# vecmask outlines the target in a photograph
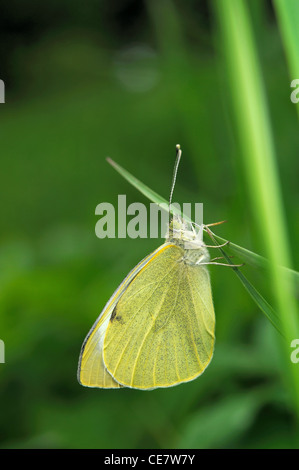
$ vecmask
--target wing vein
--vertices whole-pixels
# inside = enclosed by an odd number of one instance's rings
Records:
[[[150,325],[143,338],[142,342],[138,351],[137,355],[132,372],[131,384],[133,383],[133,379],[136,369],[138,360],[139,360],[142,348],[149,334],[152,329],[152,325]],[[164,294],[161,301],[153,322],[154,323],[158,316],[162,306],[165,300],[165,298],[171,287],[171,285],[169,285],[167,290],[165,290]],[[174,267],[178,267],[175,264],[168,273],[169,274]],[[175,302],[176,304],[178,294],[177,293]]]

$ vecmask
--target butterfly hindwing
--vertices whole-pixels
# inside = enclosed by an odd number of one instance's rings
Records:
[[[145,263],[118,301],[106,329],[103,345],[103,359],[106,368],[116,382],[127,387],[143,389],[151,389],[159,387],[167,387],[192,380],[203,372],[211,360],[213,354],[215,317],[211,293],[209,274],[205,266],[191,266],[183,262],[184,251],[181,247],[168,243],[159,248],[149,262]]]

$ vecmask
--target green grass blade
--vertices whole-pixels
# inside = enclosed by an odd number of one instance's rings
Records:
[[[137,189],[145,196],[150,200],[154,202],[160,206],[165,204],[168,205],[167,201],[158,194],[143,183],[122,167],[115,162],[109,157],[105,160],[122,176],[133,186]]]
[[[281,325],[278,316],[274,310],[271,306],[255,288],[241,271],[237,267],[233,267],[233,264],[231,260],[224,250],[223,248],[219,247],[219,249],[226,260],[228,264],[232,264],[232,268],[247,291],[252,298],[271,323],[282,336],[283,336]],[[214,242],[217,247],[218,244],[215,235],[209,230],[210,236]]]
[[[252,206],[255,210],[256,219],[260,238],[264,243],[270,264],[270,271],[271,286],[284,334],[287,340],[282,350],[285,366],[285,372],[289,374],[289,389],[292,394],[297,413],[299,417],[299,380],[298,369],[290,360],[290,344],[293,338],[299,338],[299,325],[298,314],[292,282],[286,276],[282,275],[281,265],[291,266],[290,255],[279,180],[268,109],[255,42],[253,36],[248,6],[244,0],[231,0],[225,3],[221,0],[216,0],[215,4],[220,30],[220,42],[223,47],[231,91],[233,108],[245,173],[248,183]]]
[[[253,267],[258,268],[269,269],[269,261],[264,257],[258,254],[238,245],[234,243],[230,242],[226,247],[226,251],[230,254],[237,256],[245,263]],[[281,269],[285,276],[288,276],[289,279],[293,278],[299,288],[299,272],[289,268],[282,266]],[[227,240],[219,236],[214,234],[214,236],[219,243],[225,243]]]
[[[268,319],[281,335],[283,334],[275,313],[273,309],[242,273],[236,268],[232,268],[247,291],[256,303],[260,310],[265,314]],[[166,205],[166,210],[168,210],[168,205],[167,201],[119,165],[109,158],[107,161],[131,184],[150,200],[159,205]],[[242,260],[241,254],[244,249],[247,253],[247,260],[251,261],[250,252],[237,245],[231,243],[229,244],[231,251],[235,246],[239,256]],[[222,243],[226,241],[211,232],[214,239],[215,245],[219,241]],[[219,248],[221,252],[228,262],[228,263],[232,264],[230,259],[223,249]],[[259,256],[254,254],[254,258]]]
[[[111,158],[107,158],[108,163],[123,177],[140,192],[151,201],[168,211],[168,202],[162,197],[122,167],[115,162]],[[255,268],[269,268],[269,263],[267,259],[251,251],[232,242],[230,242],[226,248],[227,253],[235,255],[243,262]],[[290,276],[293,276],[296,281],[299,282],[299,273],[291,269],[283,267],[284,272]],[[218,242],[222,244],[228,241],[227,240],[215,234],[212,234]],[[174,206],[173,211],[180,214]],[[189,218],[184,214],[184,219],[189,220]]]
[[[274,0],[274,4],[283,41],[290,70],[292,79],[299,79],[299,4],[298,0]],[[297,108],[299,112],[298,105]]]
[[[169,202],[162,198],[159,194],[152,190],[147,186],[118,164],[108,157],[107,160],[110,165],[133,186],[140,191],[143,195],[163,209],[169,212]],[[181,215],[181,213],[175,206],[171,206],[171,212]],[[190,218],[184,215],[185,220],[191,222]]]

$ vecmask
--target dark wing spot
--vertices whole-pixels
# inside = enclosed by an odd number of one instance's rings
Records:
[[[111,322],[115,320],[121,322],[119,323],[123,323],[122,318],[121,316],[117,314],[117,307],[116,305],[111,315],[110,322],[111,320]]]
[[[111,315],[110,321],[112,322],[114,319],[116,315],[116,305]]]

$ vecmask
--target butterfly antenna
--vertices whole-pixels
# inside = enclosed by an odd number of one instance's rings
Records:
[[[169,212],[170,214],[170,210],[173,194],[174,189],[177,175],[178,168],[180,161],[182,153],[179,143],[176,146],[176,160],[174,168],[172,182],[170,195],[169,200]]]

